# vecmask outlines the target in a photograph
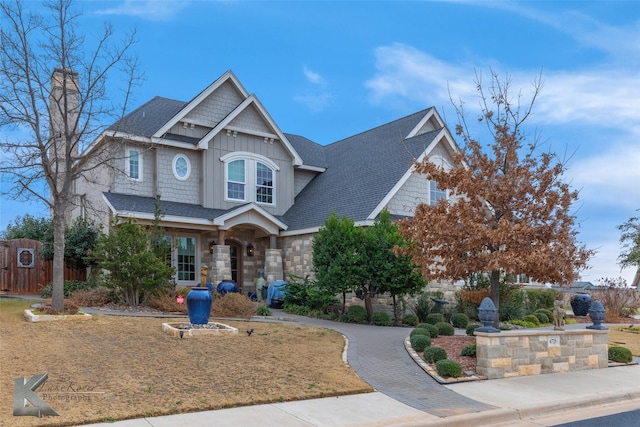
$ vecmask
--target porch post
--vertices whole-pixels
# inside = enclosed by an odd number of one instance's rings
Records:
[[[212,259],[210,268],[209,277],[214,286],[214,287],[223,280],[231,280],[231,264],[230,247],[226,245],[219,245],[221,244],[215,246],[213,253],[211,256]]]
[[[269,284],[276,280],[284,280],[284,276],[282,255],[282,251],[279,249],[265,249],[265,273],[266,279]]]

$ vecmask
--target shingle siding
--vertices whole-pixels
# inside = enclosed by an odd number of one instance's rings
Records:
[[[158,192],[163,200],[195,204],[200,204],[201,158],[200,152],[195,151],[183,150],[166,147],[158,148],[158,162],[157,166],[158,174]],[[191,172],[188,179],[182,181],[177,179],[173,172],[173,159],[176,154],[181,154],[186,156],[189,160],[191,168]]]
[[[387,208],[392,215],[409,216],[413,216],[416,206],[420,203],[429,203],[429,182],[424,175],[413,173],[396,194],[392,197],[391,201],[387,204]]]

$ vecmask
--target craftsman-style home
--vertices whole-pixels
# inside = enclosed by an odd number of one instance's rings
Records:
[[[255,95],[249,93],[230,70],[188,102],[155,97],[109,127],[92,145],[111,144],[111,165],[97,168],[94,177],[75,182],[79,203],[71,216],[88,215],[108,227],[113,218],[132,218],[141,223],[152,222],[157,195],[163,212],[162,223],[172,241],[172,262],[176,270],[175,282],[179,285],[195,285],[200,281],[200,267],[208,266],[208,281],[216,283],[225,279],[235,280],[246,293],[253,290],[261,268],[268,282],[286,279],[290,272],[302,277],[312,271],[312,238],[331,213],[348,217],[361,226],[370,225],[385,207],[396,217],[410,216],[418,202],[433,203],[449,195],[413,171],[413,160],[425,158],[450,166],[450,154],[457,146],[435,108],[430,108],[324,146],[302,136],[284,133]]]

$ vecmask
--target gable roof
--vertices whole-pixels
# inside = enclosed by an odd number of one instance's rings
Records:
[[[297,196],[294,204],[282,217],[292,230],[320,227],[334,211],[339,217],[346,216],[356,222],[370,221],[370,216],[403,176],[412,168],[414,159],[418,159],[437,136],[441,134],[444,129],[436,129],[408,138],[407,137],[434,108],[429,108],[370,130],[323,147],[323,154],[327,170],[315,177]],[[311,150],[317,149],[312,146]]]
[[[119,132],[151,138],[158,130],[181,110],[186,106],[186,102],[156,96],[124,117],[107,128],[107,131],[115,132]]]

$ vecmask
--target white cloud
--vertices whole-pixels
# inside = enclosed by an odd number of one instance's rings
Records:
[[[303,68],[303,72],[308,81],[313,84],[320,85],[324,85],[324,80],[322,76],[305,66]]]
[[[302,104],[314,112],[318,112],[322,111],[332,102],[333,98],[332,94],[328,91],[325,79],[318,73],[305,66],[303,68],[303,73],[306,79],[312,86],[305,89],[304,93],[294,96],[294,101]]]
[[[583,202],[595,205],[608,206],[617,209],[633,210],[640,208],[640,167],[640,147],[635,143],[622,144],[617,142],[593,153],[590,157],[575,160],[566,175],[573,177],[573,185],[580,190],[580,198]]]
[[[124,15],[135,16],[146,20],[155,21],[166,21],[171,19],[177,15],[179,11],[189,5],[190,1],[175,1],[165,0],[161,1],[153,0],[126,0],[121,4],[112,8],[99,10],[95,12],[96,14],[107,15]]]

